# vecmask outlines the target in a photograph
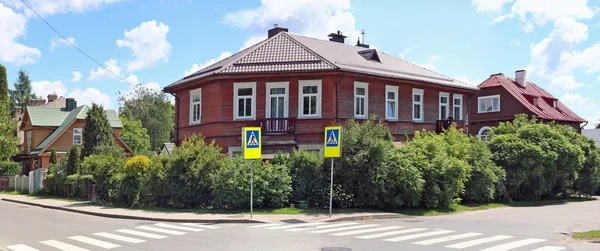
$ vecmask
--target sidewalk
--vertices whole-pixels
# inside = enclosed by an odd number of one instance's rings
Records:
[[[188,212],[164,212],[107,207],[102,206],[92,205],[86,202],[73,202],[44,198],[21,195],[14,195],[0,194],[0,200],[9,202],[18,203],[46,208],[96,216],[112,218],[140,220],[179,222],[210,223],[262,223],[285,222],[309,222],[322,221],[326,222],[335,221],[343,221],[373,219],[381,219],[404,218],[409,216],[392,213],[354,213],[334,214],[330,218],[328,214],[313,214],[309,215],[305,214],[291,215],[254,215],[252,220],[248,214],[203,214]]]

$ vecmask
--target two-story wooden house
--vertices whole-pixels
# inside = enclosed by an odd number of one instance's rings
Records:
[[[35,106],[27,106],[22,118],[20,125],[20,129],[24,132],[24,142],[20,154],[16,155],[13,159],[23,163],[24,172],[41,168],[48,168],[49,164],[49,160],[52,149],[56,151],[59,158],[68,152],[73,145],[81,146],[84,144],[83,137],[83,130],[85,119],[90,108],[86,105],[77,107],[76,102],[73,98],[67,98],[65,107],[60,108]],[[105,110],[108,119],[110,124],[113,129],[112,134],[116,144],[125,150],[125,154],[132,155],[132,151],[120,137],[120,132],[123,127],[122,124],[114,110]]]
[[[407,135],[413,135],[415,131],[424,129],[434,131],[448,125],[448,118],[454,118],[461,126],[465,125],[469,98],[478,88],[453,79],[394,57],[359,43],[355,46],[344,44],[345,36],[339,33],[331,33],[328,41],[288,33],[286,28],[277,27],[268,31],[268,38],[244,50],[181,79],[165,87],[164,91],[175,95],[176,107],[175,139],[177,145],[189,134],[201,134],[209,141],[215,140],[223,149],[233,155],[241,151],[241,128],[251,126],[261,127],[263,132],[263,151],[265,157],[277,151],[287,151],[291,149],[321,150],[324,126],[340,124],[351,118],[365,119],[370,115],[376,115],[386,121],[396,140],[400,141]]]

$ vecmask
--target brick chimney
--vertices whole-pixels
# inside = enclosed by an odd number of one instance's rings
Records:
[[[519,70],[515,72],[515,79],[518,84],[523,87],[526,87],[527,80],[526,79],[526,70]]]
[[[54,102],[58,97],[55,93],[53,94],[49,94],[47,97],[48,102]]]
[[[331,41],[341,43],[343,44],[345,41],[346,36],[344,36],[338,29],[337,33],[332,33],[327,36],[331,39],[328,40]]]
[[[281,32],[288,32],[288,29],[286,28],[280,27],[279,28],[277,24],[274,24],[275,27],[269,30],[268,31],[268,38],[270,38],[276,35]]]

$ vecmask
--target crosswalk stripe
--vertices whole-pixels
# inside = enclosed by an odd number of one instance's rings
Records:
[[[195,227],[201,228],[216,229],[220,228],[220,227],[212,225],[208,225],[201,223],[183,223],[182,225],[190,226]]]
[[[542,239],[530,238],[529,239],[519,240],[521,241],[510,242],[505,244],[499,245],[485,249],[481,250],[482,251],[504,251],[509,250],[528,245],[546,241],[547,240]]]
[[[270,223],[272,224],[264,224],[249,226],[251,228],[261,228],[265,227],[266,229],[266,227],[279,226],[283,224],[274,223]]]
[[[443,237],[432,239],[416,242],[412,244],[425,245],[430,245],[439,243],[444,242],[462,239],[478,236],[483,235],[482,233],[474,233],[470,232],[470,233],[461,234],[457,235]]]
[[[385,241],[396,242],[407,240],[415,239],[419,238],[432,236],[446,234],[454,232],[455,231],[449,230],[439,230],[437,231],[429,232],[417,234],[410,235],[397,237],[388,239],[383,240]]]
[[[44,241],[40,241],[40,243],[45,245],[50,246],[63,251],[90,251],[87,249],[81,248],[73,245],[58,241],[54,240],[48,240]]]
[[[204,229],[193,228],[191,227],[186,227],[173,225],[161,223],[158,223],[154,225],[156,226],[166,228],[176,229],[181,230],[197,232],[204,231]]]
[[[497,241],[513,238],[513,236],[501,235],[495,235],[497,236],[488,237],[469,241],[458,243],[452,245],[444,246],[448,248],[461,249],[474,246]]]
[[[412,228],[414,229],[409,229],[397,231],[388,232],[370,235],[356,237],[354,238],[363,239],[371,239],[389,236],[416,232],[428,230],[427,228]]]
[[[182,235],[186,234],[185,232],[170,230],[165,229],[157,228],[146,226],[138,226],[140,227],[136,227],[139,229],[151,231],[163,233],[174,235]]]
[[[317,229],[321,229],[339,227],[352,225],[356,225],[360,223],[351,222],[347,222],[349,223],[345,223],[326,225],[320,225],[316,226],[312,229],[310,229],[311,230]],[[289,229],[285,231],[290,231],[292,232],[310,230],[308,229],[309,228],[295,228],[293,229]]]
[[[566,247],[550,246],[543,246],[545,247],[538,248],[534,250],[531,251],[558,251],[566,249],[564,248]]]
[[[309,232],[312,233],[325,233],[343,231],[356,229],[373,227],[380,226],[376,224],[366,224],[368,225],[363,225],[353,226],[338,228],[328,229],[315,231]]]
[[[126,229],[120,229],[115,231],[119,232],[134,235],[148,238],[155,239],[163,239],[168,237],[166,236],[149,233],[132,230]]]
[[[32,248],[28,246],[21,244],[17,245],[14,245],[6,247],[10,250],[17,251],[39,251],[38,249]]]
[[[99,232],[101,233],[95,233],[94,235],[106,238],[112,239],[135,244],[145,242],[145,240],[138,239],[124,236],[109,233],[103,232]]]
[[[83,236],[73,236],[67,238],[74,240],[91,245],[92,245],[107,249],[111,249],[114,248],[119,247],[122,245],[115,244],[108,242],[95,239]]]
[[[403,228],[399,226],[387,226],[389,227],[385,227],[370,229],[357,230],[345,232],[337,233],[332,234],[332,235],[337,236],[345,236],[359,234],[373,232],[383,231],[396,229]]]
[[[302,227],[308,226],[312,226],[326,224],[322,222],[314,222],[312,223],[307,223],[293,224],[283,225],[285,226],[270,227],[269,229],[275,230],[286,229]]]

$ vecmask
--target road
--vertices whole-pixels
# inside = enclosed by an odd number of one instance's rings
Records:
[[[584,214],[573,215],[575,224],[580,224],[587,217],[599,219],[596,215],[584,213],[567,205],[535,208],[508,208],[465,214],[437,217],[424,217],[374,221],[289,223],[284,222],[255,224],[204,224],[161,222],[111,219],[52,210],[0,201],[0,248],[20,251],[53,250],[83,251],[88,250],[212,250],[327,250],[424,250],[428,251],[451,250],[476,250],[495,251],[510,250],[523,251],[527,250],[548,251],[569,250],[569,243],[564,243],[565,236],[560,232],[568,217],[541,218],[567,209]],[[573,203],[582,210],[596,211],[600,202]],[[588,248],[579,250],[600,250],[600,244]]]

